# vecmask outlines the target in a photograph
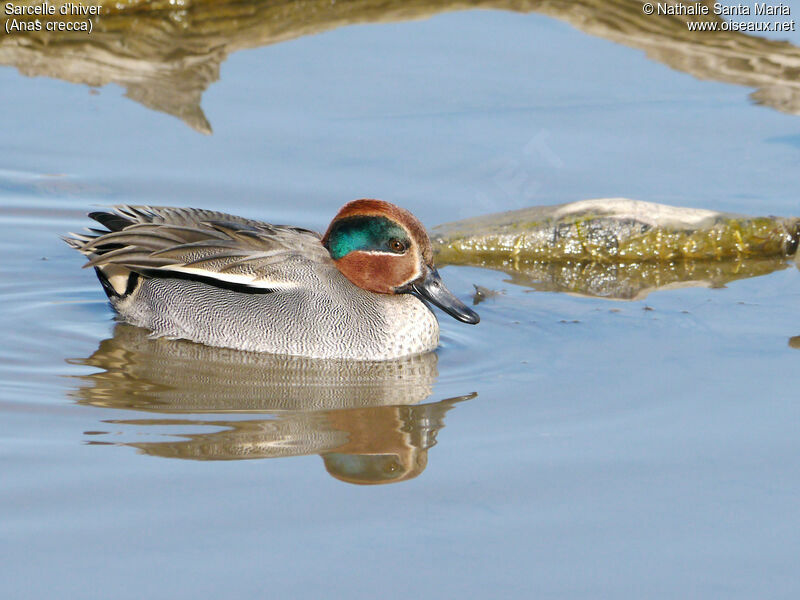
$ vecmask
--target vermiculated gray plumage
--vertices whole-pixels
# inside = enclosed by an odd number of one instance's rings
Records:
[[[357,287],[338,271],[316,232],[294,227],[269,224],[208,210],[138,206],[118,206],[111,212],[94,212],[90,216],[110,231],[94,230],[89,234],[74,234],[65,241],[89,258],[87,265],[95,268],[113,307],[124,321],[150,329],[154,336],[187,339],[207,345],[309,357],[384,360],[432,350],[438,345],[438,321],[421,301],[410,295],[377,294]]]

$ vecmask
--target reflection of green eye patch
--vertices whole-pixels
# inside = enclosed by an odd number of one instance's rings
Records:
[[[354,216],[337,221],[332,227],[328,237],[328,248],[332,257],[337,260],[353,251],[378,251],[398,254],[388,245],[391,240],[399,240],[408,248],[410,244],[407,232],[395,222],[385,217],[375,216]]]

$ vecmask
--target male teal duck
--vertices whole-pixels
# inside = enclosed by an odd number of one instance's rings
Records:
[[[123,321],[149,329],[154,337],[181,338],[212,346],[307,357],[367,360],[387,360],[434,350],[439,342],[439,325],[427,302],[435,305],[462,322],[477,324],[480,317],[446,289],[433,263],[433,251],[424,227],[411,213],[386,201],[365,199],[348,202],[337,214],[323,236],[302,228],[271,224],[202,209],[117,205],[112,212],[93,212],[88,215],[107,229],[90,229],[90,234],[71,234],[65,241],[90,259],[85,267],[94,267],[108,298]]]

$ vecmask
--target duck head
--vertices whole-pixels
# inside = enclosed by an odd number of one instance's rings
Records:
[[[339,271],[354,284],[368,291],[384,294],[412,294],[435,305],[462,322],[476,324],[481,318],[459,300],[445,287],[434,265],[432,247],[424,227],[411,213],[390,203],[372,199],[362,199],[350,202],[343,206],[332,221],[322,240]]]

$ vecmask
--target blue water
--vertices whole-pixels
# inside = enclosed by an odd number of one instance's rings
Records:
[[[91,95],[86,87],[0,69],[0,454],[4,468],[0,484],[0,596],[7,598],[315,597],[756,598],[795,598],[798,594],[800,459],[799,353],[788,341],[800,333],[800,277],[795,267],[719,289],[691,288],[658,292],[639,302],[620,302],[533,291],[510,284],[502,273],[462,267],[441,270],[449,288],[467,302],[475,284],[505,292],[477,305],[483,322],[472,329],[440,314],[443,342],[427,380],[431,395],[407,399],[428,404],[477,393],[447,410],[423,472],[413,479],[392,485],[357,487],[330,477],[320,456],[217,461],[165,459],[136,449],[226,428],[202,422],[281,421],[287,415],[274,407],[242,412],[226,400],[217,411],[125,406],[113,383],[102,391],[91,358],[105,339],[117,340],[110,310],[92,273],[57,236],[88,224],[84,214],[94,206],[120,203],[190,205],[323,230],[342,203],[356,197],[384,197],[409,209],[428,225],[526,206],[614,196],[754,214],[797,215],[799,117],[751,104],[747,88],[696,79],[645,58],[644,53],[592,37],[544,16],[474,10],[417,22],[350,27],[231,55],[202,101],[214,135],[202,136],[177,119],[134,103],[112,84]],[[142,357],[121,345],[112,366],[146,398],[153,373],[132,369]],[[237,358],[223,360],[233,379],[247,375]],[[233,384],[216,379],[214,392]]]

